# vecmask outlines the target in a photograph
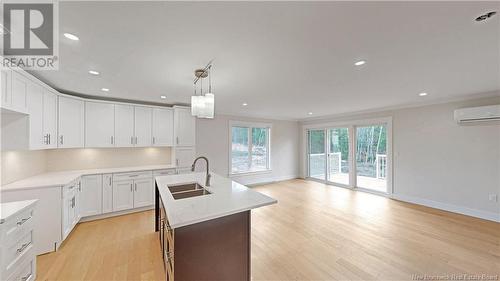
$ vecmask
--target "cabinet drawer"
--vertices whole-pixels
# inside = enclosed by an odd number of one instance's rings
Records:
[[[12,219],[6,222],[4,228],[5,232],[4,233],[4,241],[5,245],[11,245],[16,242],[18,238],[25,235],[33,229],[34,225],[34,221],[33,216],[34,212],[32,208],[24,211]]]
[[[4,249],[4,254],[3,258],[5,258],[3,263],[4,269],[3,267],[4,272],[7,276],[13,272],[25,259],[25,257],[29,256],[33,254],[33,233],[31,230],[14,243],[10,245],[6,245]]]
[[[167,175],[172,175],[176,174],[176,169],[174,168],[172,169],[155,170],[153,171],[153,175],[154,177],[158,176]]]
[[[139,179],[150,178],[152,177],[152,172],[150,171],[145,171],[143,172],[135,172],[119,173],[113,174],[113,181],[133,180]]]
[[[19,270],[12,275],[10,275],[12,276],[6,280],[11,281],[31,281],[35,280],[35,259],[33,258],[26,262],[21,265]]]

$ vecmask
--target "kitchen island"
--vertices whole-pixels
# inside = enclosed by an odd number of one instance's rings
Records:
[[[155,177],[156,188],[155,195],[155,231],[159,232],[167,279],[180,281],[191,280],[250,280],[251,275],[250,260],[251,215],[250,210],[264,206],[277,203],[275,199],[252,190],[227,178],[212,173],[211,186],[205,185],[206,177],[205,173],[190,173]]]

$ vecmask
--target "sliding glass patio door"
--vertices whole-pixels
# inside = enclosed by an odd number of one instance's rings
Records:
[[[381,125],[361,126],[356,128],[356,179],[357,187],[387,193],[387,130],[386,125],[382,124]]]
[[[308,177],[342,186],[367,190],[384,193],[389,193],[391,183],[389,182],[390,176],[390,131],[391,123],[390,118],[388,121],[372,122],[366,121],[358,123],[354,122],[346,126],[338,127],[329,127],[318,129],[311,129],[307,130],[308,150],[307,156],[308,162]]]
[[[309,177],[322,180],[325,180],[326,172],[326,157],[325,134],[325,130],[308,130],[308,165],[309,169],[308,173]]]
[[[328,176],[327,181],[336,183],[348,186],[350,182],[349,178],[350,178],[349,170],[350,172],[349,161],[349,128],[335,128],[328,130]]]

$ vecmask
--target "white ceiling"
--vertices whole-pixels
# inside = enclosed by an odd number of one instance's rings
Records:
[[[494,10],[500,12],[500,2],[60,2],[60,71],[42,71],[34,74],[61,90],[82,94],[167,103],[189,103],[193,90],[194,69],[205,65],[209,60],[214,59],[213,81],[217,113],[285,119],[298,119],[456,98],[500,89],[500,30],[499,15],[480,23],[473,21],[478,15]],[[75,33],[81,41],[70,41],[61,35],[65,32]],[[361,67],[354,67],[354,62],[362,59],[368,63]],[[97,77],[87,74],[90,69],[99,71],[101,75]],[[106,94],[100,91],[103,86],[112,90]],[[421,92],[430,93],[425,99],[417,95]],[[167,100],[160,100],[160,95],[167,95]]]

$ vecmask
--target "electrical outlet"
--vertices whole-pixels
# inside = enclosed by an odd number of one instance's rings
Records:
[[[489,197],[489,201],[498,202],[498,198],[497,194],[490,194]]]

